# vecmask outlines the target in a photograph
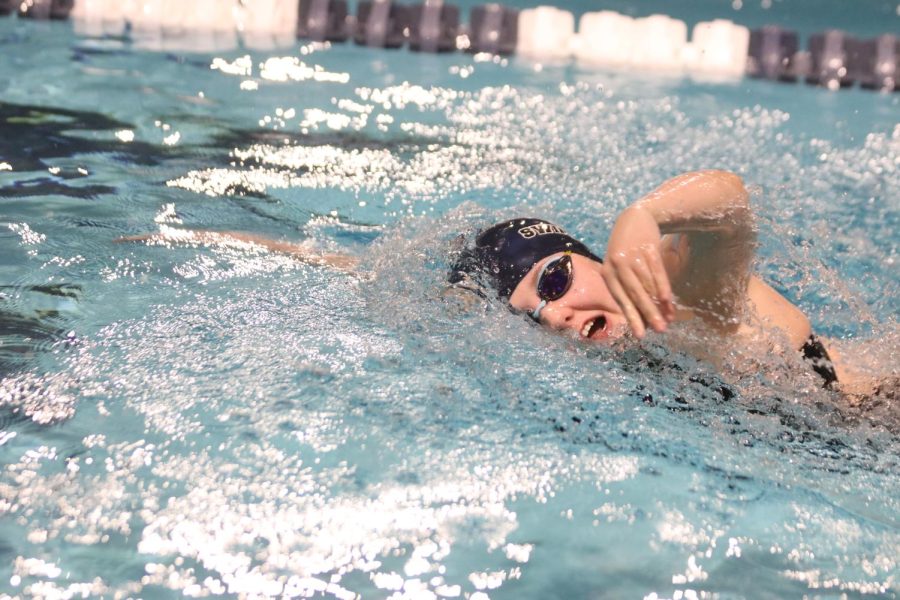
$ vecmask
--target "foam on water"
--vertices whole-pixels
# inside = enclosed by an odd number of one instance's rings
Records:
[[[756,105],[742,91],[463,58],[431,56],[395,69],[375,58],[372,74],[352,62],[351,48],[302,52],[305,68],[282,53],[254,56],[238,74],[163,58],[94,55],[89,75],[126,90],[105,119],[74,111],[91,97],[73,93],[71,113],[41,113],[41,132],[66,142],[72,174],[82,167],[103,201],[89,204],[34,160],[0,174],[0,191],[21,190],[39,173],[58,188],[41,209],[31,193],[9,201],[0,243],[14,287],[0,290],[4,310],[30,324],[2,339],[28,343],[32,356],[12,362],[0,385],[2,409],[0,507],[3,512],[0,581],[23,597],[198,595],[369,597],[540,597],[720,595],[897,594],[900,432],[895,400],[855,406],[822,389],[793,353],[733,349],[757,369],[721,369],[665,347],[662,336],[596,348],[545,331],[489,300],[466,301],[443,293],[456,235],[502,218],[526,213],[551,217],[599,249],[619,210],[669,176],[694,168],[732,168],[752,184],[760,231],[758,271],[802,306],[822,333],[845,337],[838,346],[873,371],[897,374],[896,189],[900,189],[900,128],[846,123],[846,135],[811,134],[775,95]],[[114,236],[175,226],[256,231],[362,257],[360,273],[344,275],[239,244],[216,248],[113,244]],[[403,84],[395,71],[415,82],[437,63],[444,71],[433,85]],[[133,91],[126,67],[145,70],[152,91]],[[677,333],[688,343],[711,343],[707,332],[686,327]],[[74,123],[91,123],[85,141],[66,138]],[[209,89],[202,103],[186,103],[190,85]],[[821,102],[815,90],[797,89],[810,103]],[[872,113],[897,102],[878,97]],[[126,129],[136,136],[126,143],[114,135]]]

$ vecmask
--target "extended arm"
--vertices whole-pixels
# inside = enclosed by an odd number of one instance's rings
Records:
[[[172,244],[179,243],[212,246],[226,246],[245,245],[265,249],[269,251],[288,255],[301,261],[316,265],[332,267],[342,271],[354,273],[359,261],[354,257],[337,254],[320,254],[302,244],[274,240],[253,234],[232,231],[222,232],[166,228],[159,233],[147,234],[117,238],[115,242],[134,242],[138,241],[161,244]]]
[[[624,210],[614,225],[607,248],[607,265],[604,276],[611,292],[620,306],[636,336],[642,337],[647,325],[662,332],[675,318],[674,291],[681,301],[699,310],[699,314],[728,327],[745,297],[755,238],[747,191],[739,177],[728,172],[712,170],[688,173],[671,179]],[[684,234],[676,241],[663,242],[662,234]]]

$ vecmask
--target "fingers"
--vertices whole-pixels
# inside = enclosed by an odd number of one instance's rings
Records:
[[[624,288],[627,293],[639,312],[643,322],[650,325],[655,331],[660,332],[665,331],[667,323],[660,313],[659,309],[642,283],[634,270],[627,270],[622,273],[621,280]]]
[[[653,274],[646,261],[640,258],[635,258],[631,264],[631,270],[638,278],[643,288],[651,297],[656,298],[657,294],[657,287],[654,275]]]
[[[113,240],[114,243],[119,243],[134,242],[145,241],[151,239],[154,234],[143,234],[139,235],[135,235],[118,237]]]
[[[661,258],[657,250],[654,248],[649,250],[645,251],[645,255],[648,267],[655,285],[655,291],[654,295],[662,313],[667,322],[671,323],[675,317],[675,309],[673,295],[669,278],[664,266]]]
[[[203,236],[205,232],[196,232],[191,230],[187,230],[171,228],[167,228],[160,232],[123,236],[113,239],[113,243],[139,242],[154,243],[160,243],[186,241],[207,241]]]
[[[643,320],[639,313],[620,283],[617,277],[613,274],[607,280],[607,285],[610,291],[623,313],[632,331],[637,338],[643,338],[646,331]]]
[[[609,289],[622,311],[636,337],[642,338],[645,334],[648,325],[658,332],[665,331],[669,323],[675,319],[675,309],[669,279],[658,253],[653,248],[640,250],[640,255],[632,255],[621,254],[610,258],[610,268],[605,275]]]

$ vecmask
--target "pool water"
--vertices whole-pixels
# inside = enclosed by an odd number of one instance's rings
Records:
[[[760,348],[728,349],[745,369],[721,369],[667,350],[660,335],[614,348],[589,347],[539,329],[489,302],[466,307],[441,294],[456,235],[488,222],[521,214],[549,216],[599,249],[620,209],[667,178],[684,171],[712,167],[734,170],[750,185],[761,231],[757,271],[806,311],[815,326],[864,369],[898,377],[898,196],[900,185],[900,95],[748,81],[727,84],[468,55],[430,55],[304,44],[275,49],[226,48],[212,53],[140,50],[127,40],[76,37],[68,23],[41,24],[0,18],[0,489],[0,596],[162,598],[175,596],[465,598],[896,597],[900,591],[900,407],[888,398],[853,406],[820,386],[799,359]],[[360,273],[348,275],[240,245],[216,248],[115,243],[116,237],[156,232],[166,227],[245,231],[361,257]],[[811,31],[844,14],[784,1],[767,10],[754,3],[665,3],[686,21],[723,15],[752,25],[784,17]],[[900,18],[891,3],[871,2],[852,12],[847,28],[862,35],[894,30]],[[702,334],[685,327],[672,335],[703,344]]]

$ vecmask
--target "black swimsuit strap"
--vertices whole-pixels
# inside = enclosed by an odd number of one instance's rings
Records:
[[[828,354],[827,351],[817,336],[812,334],[804,344],[801,349],[804,359],[810,362],[813,370],[824,379],[823,387],[829,388],[838,380],[833,363]]]

